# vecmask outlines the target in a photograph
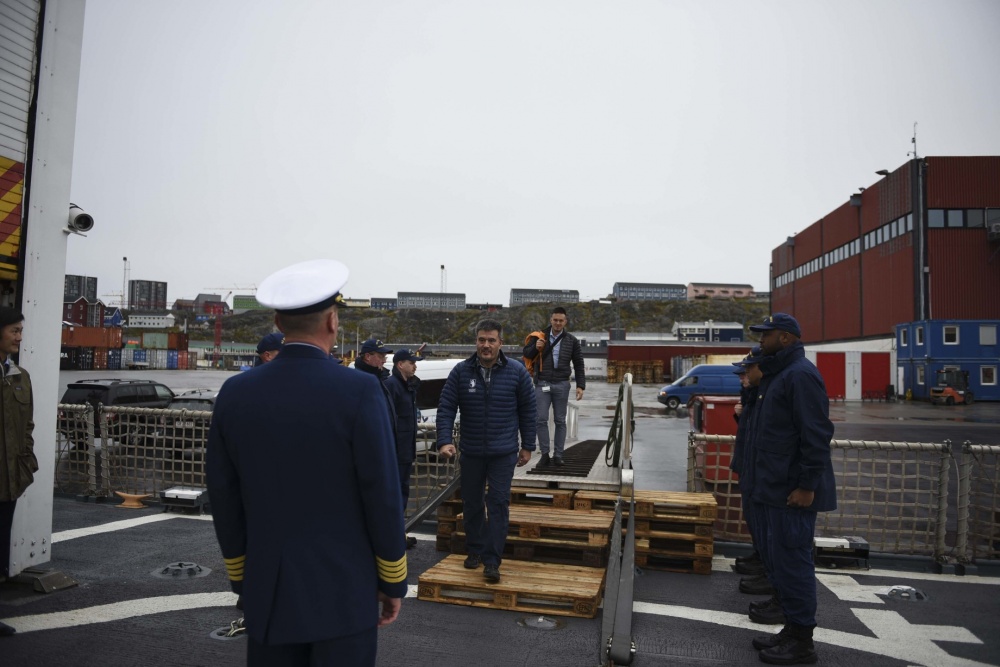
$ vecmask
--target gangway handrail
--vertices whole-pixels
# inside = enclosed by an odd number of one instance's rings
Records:
[[[635,524],[634,477],[631,463],[634,423],[632,397],[632,374],[626,374],[623,379],[615,415],[608,438],[609,464],[620,468],[620,490],[615,506],[615,512],[606,578],[606,589],[599,646],[599,664],[604,667],[631,664],[636,652],[636,645],[632,635],[632,615],[635,569]],[[629,508],[629,516],[623,546],[621,528],[623,505],[627,500]],[[614,462],[610,461],[612,441],[620,438],[620,449],[614,457]]]

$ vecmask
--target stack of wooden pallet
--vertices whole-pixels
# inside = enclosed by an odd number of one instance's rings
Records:
[[[464,570],[465,532],[460,499],[449,500],[438,509],[438,550],[447,544],[453,554],[420,576],[418,598],[455,604],[594,618],[603,592],[617,494],[610,492],[579,491],[564,489],[514,487],[511,495],[510,520],[500,583],[486,583],[480,570]],[[712,524],[715,514],[715,501],[711,494],[656,492],[636,492],[636,565],[652,568],[706,574],[711,571],[712,543]]]
[[[714,544],[713,537],[713,525],[716,515],[716,502],[712,494],[658,491],[635,491],[636,558],[634,564],[644,568],[688,573],[711,574]],[[579,491],[574,498],[574,508],[581,511],[600,511],[613,508],[617,494],[607,492]],[[628,513],[626,506],[623,512],[623,527]]]

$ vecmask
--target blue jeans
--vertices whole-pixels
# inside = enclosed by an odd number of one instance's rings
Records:
[[[463,456],[461,460],[461,491],[463,502],[463,522],[465,528],[467,553],[480,555],[485,565],[500,565],[508,531],[511,482],[519,453],[515,451],[507,455],[487,457]],[[488,520],[484,511],[488,511]]]
[[[554,456],[562,458],[567,435],[566,419],[570,388],[569,380],[560,382],[552,382],[540,381],[535,388],[537,413],[536,420],[536,428],[539,451],[544,454],[549,453],[549,441],[548,418],[551,405],[554,415],[555,429]],[[543,391],[543,387],[548,387],[550,391]]]

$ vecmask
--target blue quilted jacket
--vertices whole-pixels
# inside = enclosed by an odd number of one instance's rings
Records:
[[[436,416],[437,448],[453,442],[453,431],[457,413],[461,414],[461,437],[459,445],[463,456],[483,457],[509,454],[519,449],[518,435],[520,431],[520,446],[531,451],[535,450],[536,420],[536,402],[534,388],[530,376],[522,364],[507,358],[501,350],[491,372],[491,380],[488,385],[482,377],[476,353],[453,368],[442,390]]]

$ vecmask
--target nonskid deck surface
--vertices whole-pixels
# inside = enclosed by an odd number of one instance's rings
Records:
[[[8,584],[0,587],[0,617],[19,630],[16,636],[0,639],[2,663],[86,666],[245,665],[245,639],[219,640],[211,635],[237,618],[210,520],[151,509],[133,511],[57,498],[55,503],[53,561],[46,567],[71,575],[80,585],[45,595]],[[815,636],[825,665],[955,665],[1000,664],[1000,639],[995,631],[995,619],[1000,617],[1000,580],[898,571],[843,571],[819,572],[820,624]],[[567,667],[596,664],[600,620],[557,616],[555,630],[542,630],[527,622],[546,611],[498,610],[407,599],[398,622],[380,632],[379,665],[484,665],[543,664]],[[638,665],[760,664],[749,640],[772,629],[749,622],[745,610],[752,597],[736,593],[739,577],[729,569],[730,560],[715,556],[711,577],[643,569],[636,580],[634,623]],[[412,599],[416,598],[418,578],[449,556],[435,549],[430,524],[408,556]],[[209,576],[173,581],[150,574],[167,563],[188,560],[213,570]],[[907,585],[925,593],[925,602],[907,602],[888,594],[892,586]],[[517,567],[505,560],[500,572],[510,582]]]

